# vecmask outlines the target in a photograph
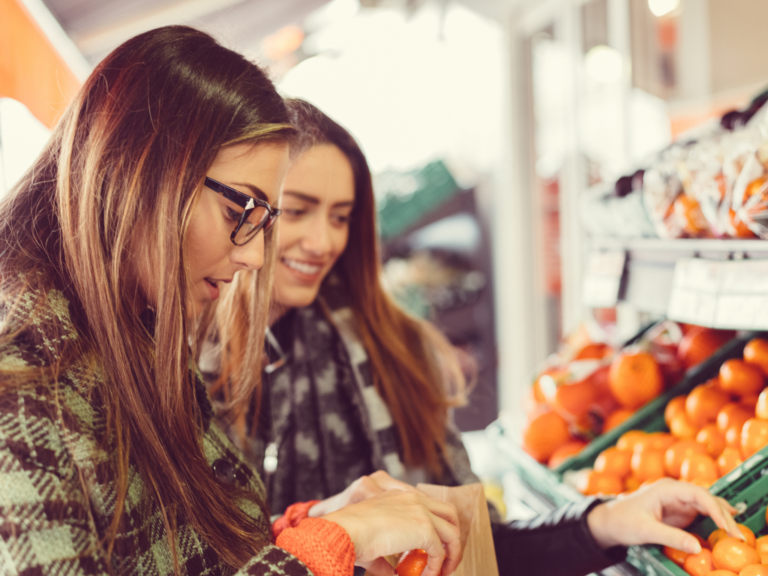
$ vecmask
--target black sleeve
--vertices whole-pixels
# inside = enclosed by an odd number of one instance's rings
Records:
[[[571,503],[553,512],[525,521],[516,521],[506,524],[493,525],[493,536],[500,576],[531,574],[538,576],[584,576],[625,560],[627,548],[619,546],[604,550],[597,545],[587,525],[587,514],[602,501],[592,498],[588,498],[579,502]]]

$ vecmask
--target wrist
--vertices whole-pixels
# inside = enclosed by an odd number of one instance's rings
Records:
[[[593,508],[587,515],[587,525],[592,536],[598,546],[603,549],[607,549],[615,546],[619,544],[615,537],[610,527],[610,502],[602,502]]]

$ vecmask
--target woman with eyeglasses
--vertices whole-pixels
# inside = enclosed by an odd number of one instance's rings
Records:
[[[225,296],[231,307],[217,313],[218,346],[207,348],[201,366],[220,405],[219,417],[265,479],[270,510],[294,519],[323,515],[346,504],[366,499],[392,488],[414,490],[409,485],[424,482],[453,486],[477,482],[458,433],[450,423],[449,409],[461,401],[464,381],[451,345],[429,324],[404,313],[383,289],[377,244],[375,204],[370,172],[362,151],[347,131],[311,104],[291,99],[287,104],[299,136],[292,147],[292,160],[285,182],[267,342],[267,366],[256,341],[243,338],[249,324],[247,275],[241,275]],[[495,511],[494,540],[500,574],[585,575],[625,559],[627,544],[661,543],[692,551],[700,548],[694,537],[676,528],[687,525],[698,513],[710,514],[717,523],[737,535],[731,507],[700,488],[668,480],[616,501],[588,499],[529,522],[502,523]],[[233,383],[247,383],[263,368],[262,387],[244,406],[227,393]]]
[[[0,573],[21,574],[123,575],[128,574],[287,575],[350,576],[356,563],[384,575],[393,572],[381,557],[423,547],[429,554],[428,576],[451,573],[461,558],[455,508],[411,492],[394,491],[282,530],[275,541],[262,482],[213,420],[211,405],[194,362],[208,322],[203,314],[226,284],[245,271],[263,271],[249,276],[252,297],[243,336],[260,348],[265,328],[266,306],[273,256],[272,228],[294,133],[284,103],[261,70],[207,35],[184,26],[149,31],[124,43],[98,65],[66,112],[42,155],[0,205]],[[259,378],[227,390],[235,400],[249,398]]]

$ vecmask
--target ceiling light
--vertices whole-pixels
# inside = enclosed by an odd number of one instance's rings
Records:
[[[664,16],[676,10],[680,6],[681,0],[648,0],[649,7],[654,16],[659,17]]]

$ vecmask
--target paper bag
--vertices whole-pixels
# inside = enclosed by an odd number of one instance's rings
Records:
[[[460,532],[460,539],[463,551],[463,559],[453,574],[457,576],[499,576],[491,530],[490,518],[482,484],[475,484],[457,487],[448,487],[424,484],[419,484],[417,488],[433,499],[450,503],[457,507]],[[396,564],[397,558],[392,558],[392,564]],[[367,571],[366,576],[371,576]]]

